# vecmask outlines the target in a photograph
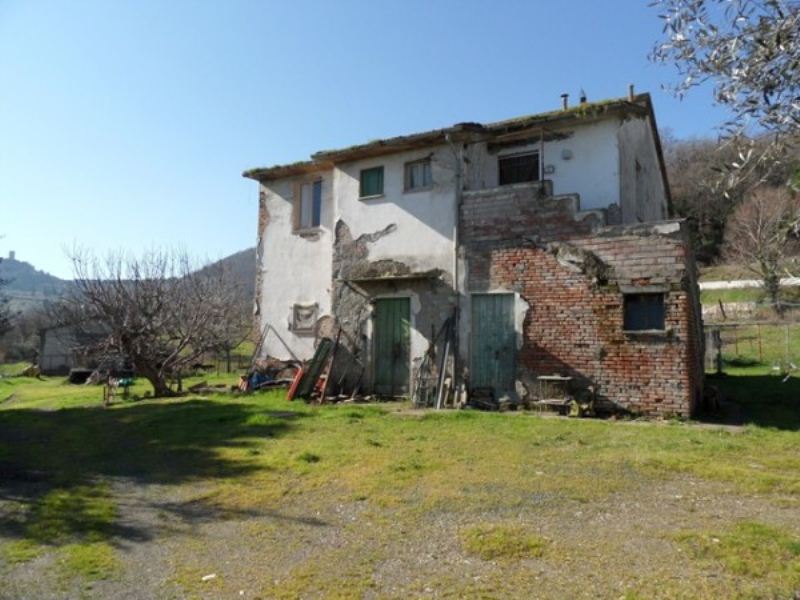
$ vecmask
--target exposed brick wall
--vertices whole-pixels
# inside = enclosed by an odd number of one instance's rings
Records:
[[[593,228],[575,217],[574,205],[558,199],[537,199],[517,213],[514,200],[483,195],[481,208],[467,202],[462,217],[466,234],[464,240],[470,291],[505,290],[517,292],[530,305],[523,323],[523,341],[517,355],[517,377],[533,393],[536,375],[571,375],[580,387],[594,385],[605,408],[619,408],[644,415],[691,415],[702,386],[702,337],[691,248],[684,227],[678,222],[642,225]],[[662,291],[665,295],[665,333],[652,334],[623,332],[623,292],[644,291]]]
[[[461,210],[462,238],[469,243],[481,243],[511,238],[529,238],[533,237],[554,238],[572,235],[577,231],[590,232],[592,227],[593,220],[577,221],[575,215],[579,208],[578,196],[550,196],[551,186],[549,180],[539,184],[526,184],[483,191],[464,193]]]

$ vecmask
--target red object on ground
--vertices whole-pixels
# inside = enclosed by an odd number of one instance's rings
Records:
[[[287,400],[292,401],[304,373],[304,369],[301,367],[298,369],[293,381],[287,392]]]

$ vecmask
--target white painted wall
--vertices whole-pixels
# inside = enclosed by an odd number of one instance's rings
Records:
[[[418,151],[413,151],[337,165],[334,171],[334,190],[337,206],[337,219],[342,219],[349,227],[354,238],[381,230],[394,223],[398,230],[369,245],[369,260],[393,259],[405,263],[414,270],[424,271],[437,267],[452,275],[454,256],[453,240],[455,221],[455,163],[452,151],[447,145]],[[433,187],[427,191],[404,192],[404,163],[431,156]],[[360,170],[384,165],[384,194],[381,198],[359,199]]]
[[[579,194],[581,210],[605,208],[614,203],[619,203],[619,156],[617,132],[620,124],[618,119],[610,118],[605,120],[586,124],[559,131],[570,136],[566,139],[545,142],[542,158],[542,167],[551,166],[555,169],[552,174],[543,173],[543,178],[552,181],[554,194]],[[477,144],[469,151],[468,180],[469,189],[483,189],[496,187],[498,183],[498,157],[536,150],[541,152],[542,144],[535,143],[505,148],[494,153],[489,153],[486,144]],[[561,155],[564,150],[571,151],[572,159],[566,159]]]
[[[332,253],[334,213],[332,175],[331,171],[320,174],[323,180],[322,193],[321,225],[316,236],[299,235],[293,232],[293,184],[304,178],[292,178],[262,184],[261,189],[266,195],[266,204],[269,215],[268,223],[262,235],[262,258],[259,265],[263,274],[260,309],[262,330],[267,323],[272,325],[300,359],[310,358],[314,351],[314,335],[307,333],[296,333],[291,330],[292,308],[294,304],[319,303],[319,316],[330,315],[331,309]],[[275,333],[271,331],[266,338],[262,354],[288,360],[291,355]]]

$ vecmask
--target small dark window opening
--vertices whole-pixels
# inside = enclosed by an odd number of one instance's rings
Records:
[[[499,178],[499,185],[539,181],[539,152],[528,153],[502,157],[498,158]]]
[[[360,197],[378,196],[383,194],[384,180],[384,167],[381,166],[368,169],[365,169],[360,172]]]
[[[664,294],[660,293],[652,293],[648,294],[625,294],[624,299],[624,331],[641,331],[656,330],[663,331],[665,327],[665,317]]]

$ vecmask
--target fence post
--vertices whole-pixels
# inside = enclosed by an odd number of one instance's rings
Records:
[[[760,322],[757,326],[758,345],[759,357],[759,362],[763,364],[763,357],[762,342],[761,335]]]
[[[784,365],[787,370],[789,369],[789,325],[784,323]]]

